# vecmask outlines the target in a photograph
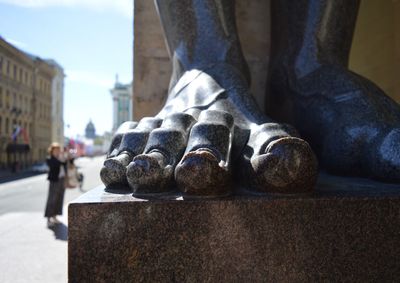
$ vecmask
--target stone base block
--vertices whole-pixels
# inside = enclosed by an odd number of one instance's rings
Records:
[[[96,188],[69,205],[69,282],[305,282],[338,281],[361,282],[390,282],[400,280],[400,187],[380,184],[362,180],[335,178],[326,176],[319,181],[317,192],[311,195],[279,196],[239,196],[221,199],[187,200],[171,198],[163,200],[146,200],[134,198],[129,194],[107,194],[102,187]]]

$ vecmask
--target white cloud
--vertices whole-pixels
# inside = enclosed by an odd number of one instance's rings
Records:
[[[66,81],[69,82],[74,82],[86,84],[99,87],[103,87],[109,89],[113,87],[114,83],[114,79],[111,75],[111,77],[107,74],[100,73],[87,71],[85,70],[66,70]]]
[[[111,9],[127,17],[132,18],[133,14],[133,0],[0,0],[0,4],[1,3],[25,7],[43,7],[58,6],[81,7],[88,8],[94,10],[106,11]]]

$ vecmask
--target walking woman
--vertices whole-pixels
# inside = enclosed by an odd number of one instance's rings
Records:
[[[49,183],[49,190],[47,202],[44,216],[48,218],[47,224],[49,228],[60,222],[56,217],[58,215],[62,215],[63,203],[65,189],[64,186],[64,178],[66,174],[66,164],[63,159],[61,153],[61,146],[57,143],[52,143],[48,150],[49,156],[46,161],[49,168],[48,177]]]

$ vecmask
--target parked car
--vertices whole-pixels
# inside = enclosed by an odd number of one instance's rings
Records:
[[[31,167],[31,171],[39,173],[45,173],[49,171],[49,169],[46,163],[38,163],[36,164],[35,164]]]

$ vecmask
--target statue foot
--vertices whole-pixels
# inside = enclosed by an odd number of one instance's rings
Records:
[[[400,106],[383,93],[378,87],[368,80],[340,66],[330,65],[321,65],[318,69],[300,78],[295,76],[293,72],[286,70],[272,70],[270,101],[274,108],[269,111],[271,116],[281,121],[285,121],[294,125],[317,153],[321,165],[329,171],[337,174],[370,177],[384,181],[393,182],[400,182]]]
[[[232,190],[232,174],[241,175],[240,181],[247,187],[255,191],[285,193],[308,192],[312,190],[316,179],[317,165],[311,149],[306,142],[296,137],[296,132],[287,126],[274,123],[262,114],[255,105],[247,90],[247,85],[238,73],[223,65],[223,70],[217,69],[201,71],[195,70],[187,71],[171,91],[167,102],[162,111],[155,118],[143,118],[133,130],[126,126],[123,137],[115,137],[109,158],[105,161],[101,173],[102,180],[106,186],[126,184],[138,195],[168,193],[176,187],[185,195],[203,197],[229,195]]]
[[[309,145],[303,140],[299,138],[295,130],[289,126],[281,124],[271,123],[267,123],[255,128],[251,134],[247,145],[243,152],[241,179],[254,190],[260,192],[289,193],[305,193],[314,191],[311,182],[315,182],[317,175],[317,161]]]
[[[155,118],[143,118],[140,122],[141,123],[127,122],[121,125],[117,131],[116,135],[113,138],[108,155],[100,172],[100,176],[103,183],[107,186],[122,186],[127,185],[126,168],[135,156],[141,153],[146,145],[147,139],[151,131],[159,127],[162,121],[161,119]]]

